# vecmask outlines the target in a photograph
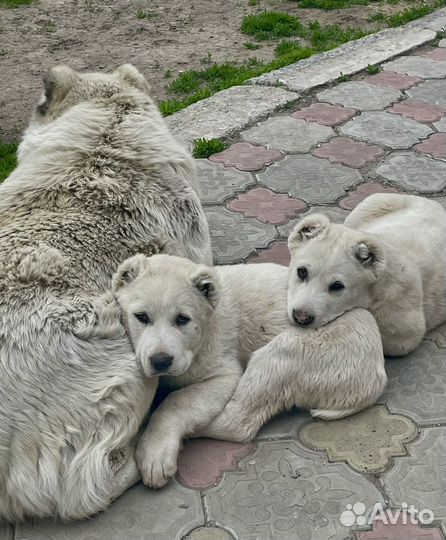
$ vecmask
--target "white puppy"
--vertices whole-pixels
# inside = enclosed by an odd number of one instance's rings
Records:
[[[299,223],[289,240],[297,273],[296,279],[289,281],[289,316],[302,326],[318,328],[355,307],[362,307],[370,310],[375,317],[381,332],[385,355],[405,355],[416,348],[426,333],[446,320],[446,212],[438,202],[419,197],[393,194],[375,194],[363,201],[347,218],[344,225],[333,224],[323,215],[312,215]]]
[[[373,403],[381,393],[386,382],[382,349],[378,328],[372,316],[366,310],[355,310],[317,331],[302,329],[287,317],[287,298],[288,268],[272,264],[244,265],[209,268],[178,257],[159,255],[148,258],[138,255],[123,263],[114,278],[114,291],[123,311],[123,321],[146,376],[163,375],[162,381],[176,391],[170,394],[152,416],[147,430],[138,443],[136,458],[146,485],[162,487],[176,471],[178,454],[182,439],[199,433],[220,438],[245,439],[252,437],[263,423],[274,414],[295,404],[313,409],[316,416],[335,418],[351,414]],[[228,421],[209,425],[222,411],[236,389],[248,361],[249,366],[236,393],[238,405],[241,398],[247,406]],[[249,431],[244,424],[247,414],[249,422]],[[250,354],[262,347],[251,359]]]

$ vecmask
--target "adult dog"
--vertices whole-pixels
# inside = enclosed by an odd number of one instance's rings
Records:
[[[119,311],[111,295],[100,296],[110,285],[111,274],[131,254],[163,252],[179,254],[199,262],[211,262],[208,228],[196,193],[190,183],[194,177],[193,159],[173,140],[149,94],[145,78],[132,65],[124,65],[111,74],[81,74],[63,66],[52,69],[44,80],[46,90],[19,148],[19,166],[0,188],[0,406],[0,517],[17,521],[29,516],[59,516],[65,519],[83,518],[104,509],[111,501],[139,479],[132,442],[151,403],[158,379],[145,379],[120,321]]]

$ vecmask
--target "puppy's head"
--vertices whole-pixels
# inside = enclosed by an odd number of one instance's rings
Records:
[[[163,375],[178,376],[187,372],[191,365],[208,327],[216,306],[218,285],[212,268],[196,264],[186,259],[167,255],[157,255],[147,258],[142,255],[136,255],[126,261],[121,265],[113,278],[113,290],[122,309],[124,325],[133,344],[136,354],[146,376]]]
[[[288,244],[291,256],[288,295],[288,317],[291,322],[300,326],[316,328],[326,324],[354,307],[369,307],[371,302],[371,288],[384,264],[382,247],[377,239],[369,235],[332,223],[323,215],[314,214],[300,221],[289,237]]]

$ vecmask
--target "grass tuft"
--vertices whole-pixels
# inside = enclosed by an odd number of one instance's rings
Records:
[[[246,42],[243,44],[246,49],[251,50],[256,50],[261,48],[262,46],[263,45],[259,44],[248,42]]]
[[[216,153],[221,152],[227,148],[227,146],[224,142],[219,139],[215,138],[211,139],[201,138],[194,141],[194,146],[192,154],[194,158],[207,158]]]
[[[301,36],[304,34],[304,26],[298,18],[284,13],[269,11],[254,15],[248,15],[243,18],[242,25],[242,31],[246,34],[254,36],[257,40],[268,40],[282,37]]]
[[[0,182],[6,179],[9,175],[15,168],[17,164],[17,153],[18,143],[5,143],[0,140]]]
[[[303,0],[299,3],[299,7],[304,8],[315,8],[319,9],[328,10],[342,9],[357,5],[368,5],[370,0]]]
[[[405,24],[411,21],[431,13],[437,9],[446,5],[446,0],[437,0],[432,4],[430,4],[412,7],[390,16],[385,19],[389,27],[397,27]]]
[[[31,4],[33,0],[0,0],[0,6],[5,6],[11,8],[16,8],[25,5],[29,5]]]
[[[372,75],[376,74],[380,72],[380,67],[376,65],[373,65],[369,64],[366,69],[367,73],[371,75]]]

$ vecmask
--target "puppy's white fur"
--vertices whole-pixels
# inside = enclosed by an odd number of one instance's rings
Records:
[[[175,390],[153,414],[146,432],[139,441],[136,456],[145,484],[156,487],[162,487],[175,472],[181,441],[184,437],[198,434],[226,439],[247,440],[273,415],[296,404],[313,410],[314,415],[329,419],[351,414],[373,403],[383,390],[386,380],[381,342],[376,323],[368,311],[357,309],[319,330],[301,330],[287,318],[287,297],[288,269],[272,264],[225,266],[209,268],[172,256],[156,255],[150,258],[137,256],[123,263],[114,279],[114,290],[123,311],[124,322],[145,374],[149,377],[155,375],[152,360],[156,354],[164,353],[172,358],[171,366],[163,372],[162,382]],[[142,312],[146,315],[144,322],[139,321]],[[178,316],[188,318],[186,325]]]

